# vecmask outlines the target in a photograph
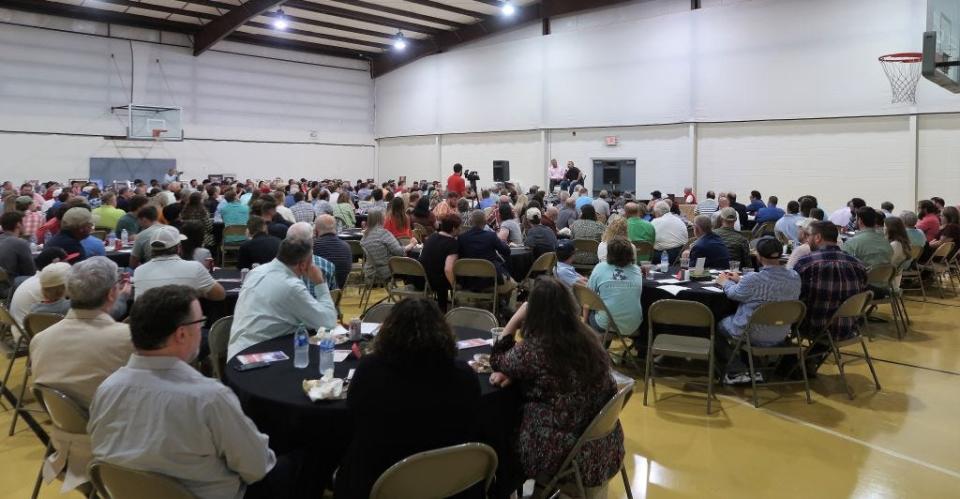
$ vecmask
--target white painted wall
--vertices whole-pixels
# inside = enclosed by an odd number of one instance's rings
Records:
[[[526,189],[532,185],[544,185],[541,165],[545,164],[543,148],[540,131],[524,131],[520,132],[488,133],[449,135],[441,136],[441,180],[450,174],[455,163],[461,163],[465,169],[477,170],[481,179],[477,186],[491,185],[493,177],[492,161],[497,160],[510,160],[510,180],[518,181]]]
[[[920,166],[918,178],[918,193],[920,200],[935,196],[942,197],[951,204],[960,203],[960,114],[949,114],[951,115],[924,116],[919,119],[919,137],[918,162]]]
[[[211,173],[236,173],[241,176],[330,177],[349,172],[351,176],[374,176],[375,163],[373,85],[365,62],[303,54],[225,42],[200,57],[193,57],[187,40],[180,35],[113,26],[108,33],[106,25],[0,9],[0,134],[0,178],[47,180],[87,175],[90,156],[174,158],[187,177],[201,177]],[[104,136],[125,136],[125,118],[110,111],[111,106],[125,105],[132,100],[136,104],[183,106],[184,142],[149,142],[105,140]]]
[[[377,178],[382,179],[396,179],[400,176],[406,176],[409,183],[418,180],[431,180],[440,179],[442,174],[439,162],[440,158],[437,137],[433,136],[424,136],[393,139],[381,139],[378,143],[378,167]]]

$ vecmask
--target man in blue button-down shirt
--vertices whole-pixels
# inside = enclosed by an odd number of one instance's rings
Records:
[[[726,273],[721,275],[718,280],[728,298],[740,303],[736,313],[721,320],[717,330],[729,341],[717,341],[718,356],[723,363],[731,357],[733,344],[742,336],[753,313],[762,304],[781,301],[798,300],[801,290],[801,281],[797,272],[784,268],[780,261],[782,246],[776,238],[764,237],[758,240],[756,247],[759,261],[762,266],[760,271],[742,276]],[[751,344],[755,346],[772,346],[782,343],[789,333],[789,325],[782,326],[759,326],[750,331]],[[736,357],[729,365],[725,383],[750,382],[749,377],[741,376],[747,367]]]

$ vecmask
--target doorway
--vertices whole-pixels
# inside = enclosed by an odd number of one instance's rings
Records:
[[[610,192],[617,190],[622,192],[635,190],[636,186],[636,159],[593,159],[593,177],[595,181],[593,185],[593,196],[596,197],[602,189]]]

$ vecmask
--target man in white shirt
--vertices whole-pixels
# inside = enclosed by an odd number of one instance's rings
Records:
[[[166,285],[178,284],[193,288],[201,297],[214,301],[222,301],[225,297],[225,291],[222,285],[215,281],[201,262],[190,260],[183,260],[179,255],[181,241],[187,238],[174,227],[161,225],[151,236],[150,247],[153,255],[150,261],[137,267],[133,275],[133,282],[135,290],[135,299],[137,299],[150,289]]]
[[[314,263],[312,246],[309,242],[296,238],[282,241],[276,258],[250,271],[243,284],[235,310],[228,349],[228,358],[253,345],[277,337],[292,334],[300,324],[312,329],[326,328],[331,329],[336,325],[337,311],[331,299],[321,271]],[[304,275],[315,284],[316,298],[312,296],[301,279]]]
[[[135,302],[130,319],[130,336],[136,351],[126,364],[105,380],[97,391],[91,408],[88,427],[94,459],[133,469],[162,474],[178,481],[197,497],[219,498],[264,497],[285,497],[266,476],[275,476],[277,459],[268,446],[268,439],[243,412],[235,394],[218,381],[203,376],[189,365],[198,355],[201,339],[201,327],[205,319],[195,293],[189,287],[171,285],[152,289]],[[261,481],[248,491],[247,486]]]
[[[655,219],[651,222],[655,230],[655,237],[653,261],[658,262],[661,257],[661,252],[667,252],[669,256],[669,261],[674,262],[689,238],[687,225],[680,218],[670,212],[670,205],[665,201],[658,201],[654,207],[653,211]]]

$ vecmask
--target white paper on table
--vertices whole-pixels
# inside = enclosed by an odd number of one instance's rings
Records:
[[[361,325],[361,335],[368,335],[375,336],[378,332],[381,325],[380,323],[362,322]]]
[[[690,289],[684,286],[672,285],[662,285],[657,288],[668,292],[675,296],[679,294],[679,292]]]
[[[655,281],[661,284],[677,284],[681,282],[683,282],[673,278],[670,278],[666,279],[662,279]]]
[[[704,269],[705,263],[705,257],[701,257],[696,260],[695,272],[698,274],[702,274]]]
[[[342,362],[352,353],[351,350],[334,350],[334,362]]]
[[[716,275],[722,273],[723,271],[715,269],[710,269],[708,273]]]
[[[701,289],[713,292],[719,293],[723,293],[723,290],[717,287],[713,286],[705,286],[707,287],[702,287]]]
[[[331,334],[336,335],[347,334],[350,332],[340,324],[337,324],[334,328],[329,331]]]

